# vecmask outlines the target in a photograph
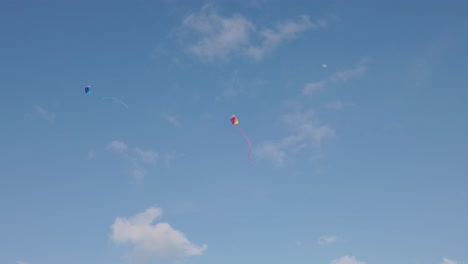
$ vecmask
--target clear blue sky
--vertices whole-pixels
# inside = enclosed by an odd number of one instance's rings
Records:
[[[2,90],[0,101],[0,262],[14,264],[193,263],[216,264],[262,263],[369,264],[459,264],[468,262],[468,52],[468,3],[464,1],[277,1],[269,0],[245,1],[21,1],[5,0],[0,2],[0,75]],[[248,162],[248,143],[228,119],[235,113],[240,125],[253,143],[252,157],[255,167]],[[98,97],[115,97],[127,103],[129,110],[114,101]],[[82,89],[90,84],[93,92],[87,96]]]

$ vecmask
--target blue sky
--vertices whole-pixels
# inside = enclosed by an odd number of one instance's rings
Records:
[[[0,68],[3,89],[0,99],[1,136],[0,141],[0,262],[17,264],[100,263],[306,263],[339,264],[459,264],[468,262],[468,119],[467,88],[468,4],[464,1],[237,1],[21,1],[5,0],[0,3]],[[233,113],[252,142],[254,166],[247,161],[248,145],[241,133],[228,122]],[[122,105],[99,97],[115,97],[128,104],[128,110]],[[87,96],[82,89],[89,84],[93,92]]]

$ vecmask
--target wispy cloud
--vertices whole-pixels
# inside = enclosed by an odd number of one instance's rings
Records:
[[[461,264],[461,263],[454,260],[452,260],[447,258],[443,258],[442,262],[440,263],[443,264]]]
[[[52,122],[54,121],[56,116],[52,113],[46,110],[42,107],[38,105],[34,107],[37,113],[38,113],[41,118],[47,121]]]
[[[353,68],[341,71],[340,71],[336,73],[330,77],[329,81],[333,83],[344,82],[345,82],[353,78],[359,77],[363,75],[367,70],[367,60],[363,60],[360,62]]]
[[[130,151],[127,143],[117,140],[115,140],[108,144],[107,148],[121,155],[125,159],[132,164],[133,168],[131,174],[134,178],[138,180],[142,180],[148,173],[148,165],[155,166],[158,162],[160,158],[160,154],[154,150],[148,149],[145,150],[139,147],[133,147]]]
[[[136,180],[141,181],[142,181],[147,174],[149,172],[145,169],[139,168],[135,168],[132,172],[132,178],[133,176]]]
[[[178,115],[176,115],[164,114],[164,119],[165,119],[170,123],[176,127],[180,127],[181,125],[180,119]]]
[[[368,68],[367,63],[368,65],[368,58],[362,59],[359,63],[352,68],[336,72],[332,75],[326,79],[320,81],[314,82],[310,82],[305,84],[302,92],[305,95],[310,95],[324,88],[328,85],[346,82],[352,79],[357,78],[365,74]]]
[[[320,81],[318,82],[310,82],[305,84],[303,91],[305,92],[303,93],[308,95],[314,93],[319,90],[323,88],[327,82],[325,81]]]
[[[280,120],[290,128],[292,132],[292,135],[285,137],[278,142],[274,143],[265,143],[258,149],[257,154],[258,156],[272,160],[278,166],[283,166],[287,156],[300,151],[311,146],[319,146],[322,141],[327,138],[334,137],[335,133],[333,129],[325,125],[320,124],[317,119],[314,112],[310,110],[281,116]]]
[[[86,156],[87,161],[88,160],[90,160],[94,159],[95,155],[95,154],[94,150],[89,150]]]
[[[114,140],[109,144],[107,148],[116,152],[122,152],[126,151],[128,147],[127,146],[124,142],[116,140]]]
[[[246,51],[247,55],[258,61],[263,58],[266,54],[270,52],[280,45],[281,42],[292,39],[296,38],[299,33],[310,30],[315,30],[326,27],[328,23],[326,20],[320,20],[315,23],[311,22],[310,17],[305,15],[301,15],[298,21],[286,21],[277,25],[275,29],[265,29],[260,32],[260,44],[254,45],[249,46]]]
[[[433,39],[428,41],[421,47],[419,47],[417,52],[403,66],[407,75],[403,77],[403,84],[408,86],[408,91],[418,91],[430,85],[434,77],[438,75],[435,74],[436,66],[452,49],[454,42],[454,37],[443,32],[435,35]]]
[[[198,34],[200,39],[188,49],[197,56],[210,60],[218,58],[226,59],[231,53],[239,52],[241,47],[249,43],[249,33],[254,30],[253,24],[241,15],[235,14],[230,17],[224,17],[219,14],[213,5],[208,4],[203,7],[201,11],[192,14],[186,17],[183,21],[183,27],[193,30],[194,32]]]
[[[150,164],[156,164],[158,160],[159,156],[160,155],[156,152],[151,150],[143,150],[135,146],[134,151],[138,157],[139,157],[142,162]]]
[[[198,12],[193,13],[184,18],[182,22],[182,28],[196,34],[198,40],[188,48],[189,51],[200,58],[211,61],[215,59],[221,59],[225,60],[234,54],[247,56],[257,61],[261,60],[265,55],[271,52],[286,40],[291,40],[295,38],[302,32],[324,28],[329,24],[328,20],[322,19],[312,23],[309,16],[302,15],[296,20],[289,20],[279,23],[273,28],[256,29],[261,28],[240,14],[234,14],[230,16],[222,16],[212,4],[207,4]]]
[[[312,109],[306,110],[298,100],[284,100],[283,105],[289,109],[292,113],[281,116],[280,121],[287,125],[292,132],[289,136],[284,137],[278,141],[265,143],[255,150],[255,154],[262,158],[270,159],[279,167],[283,166],[286,161],[293,161],[292,154],[315,147],[320,147],[321,142],[326,139],[331,138],[335,136],[335,131],[330,127],[319,122],[315,112]],[[331,83],[335,83],[344,82],[356,77],[363,75],[367,69],[367,58],[362,60],[353,68],[337,72],[328,78],[319,82],[306,84],[302,94],[309,94],[320,89]],[[329,109],[340,110],[345,106],[355,104],[346,104],[339,101],[335,101],[321,106]],[[311,158],[316,161],[317,157],[317,153],[314,153]]]
[[[319,237],[318,242],[321,245],[331,244],[337,242],[337,237],[335,236],[326,235]]]
[[[342,257],[334,260],[329,264],[366,264],[366,262],[360,261],[355,258],[357,257],[351,256],[344,256]]]
[[[16,264],[28,264],[28,262],[22,261],[17,261]]]
[[[149,257],[168,258],[179,258],[202,255],[208,246],[204,244],[200,246],[196,245],[189,241],[185,235],[180,231],[175,229],[168,223],[160,223],[154,224],[155,220],[161,217],[162,213],[162,208],[151,207],[144,212],[138,214],[130,218],[117,217],[111,228],[111,240],[118,245],[125,244],[131,244],[136,255],[145,258]]]

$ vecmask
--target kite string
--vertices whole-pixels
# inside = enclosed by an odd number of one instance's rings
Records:
[[[250,148],[248,154],[248,158],[250,162],[254,165],[256,164],[251,160],[250,156],[252,149],[252,145],[249,139],[245,133],[243,132],[242,128],[238,125],[235,126],[238,128],[238,129],[243,135],[247,141],[248,143]]]
[[[97,97],[100,99],[110,99],[116,102],[120,103],[128,109],[128,107],[125,103],[118,99],[113,97]]]

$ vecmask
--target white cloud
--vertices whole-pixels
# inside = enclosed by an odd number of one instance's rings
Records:
[[[446,258],[443,258],[442,262],[440,263],[443,264],[462,264],[458,262],[457,261]]]
[[[182,232],[172,228],[168,223],[161,223],[153,224],[155,220],[162,215],[162,209],[151,207],[144,212],[136,215],[130,218],[117,217],[114,223],[111,227],[112,231],[111,238],[116,244],[132,244],[134,249],[135,254],[145,257],[174,258],[188,257],[192,256],[201,255],[207,249],[207,245],[198,246],[189,241]]]
[[[246,51],[247,55],[258,61],[264,57],[268,52],[270,52],[280,45],[284,40],[293,39],[300,33],[309,30],[314,30],[326,27],[328,23],[324,20],[320,20],[316,23],[311,22],[309,17],[303,14],[298,21],[288,21],[281,23],[274,29],[265,29],[260,32],[261,43],[258,45],[253,45],[249,47]]]
[[[368,59],[363,59],[356,65],[353,68],[339,71],[334,74],[326,79],[316,82],[310,82],[305,84],[302,91],[304,95],[310,95],[330,84],[342,83],[350,80],[354,78],[357,78],[365,74],[367,70],[367,65]]]
[[[272,51],[279,46],[282,42],[296,38],[298,34],[302,32],[324,28],[328,25],[328,21],[323,19],[313,23],[308,16],[304,15],[300,16],[298,20],[289,20],[278,24],[274,29],[268,28],[261,30],[257,30],[257,26],[248,19],[243,16],[238,14],[234,14],[230,16],[221,16],[212,4],[207,4],[198,12],[189,15],[182,20],[182,28],[194,33],[198,36],[199,40],[188,48],[190,52],[201,58],[209,60],[220,59],[227,59],[232,55],[238,54],[245,55],[257,61],[261,60],[264,56]]]
[[[366,264],[366,262],[360,261],[359,261],[353,256],[344,256],[342,257],[334,260],[329,264]]]
[[[49,112],[42,107],[37,105],[35,108],[36,112],[38,113],[41,118],[47,121],[52,122],[55,120],[55,114]]]
[[[318,242],[321,245],[331,244],[336,242],[337,241],[337,237],[335,236],[331,236],[326,235],[319,237]]]
[[[157,161],[159,157],[159,155],[158,153],[151,150],[149,150],[145,151],[137,147],[134,150],[134,151],[142,162],[150,164],[156,164]]]
[[[116,152],[122,152],[126,151],[128,147],[127,146],[124,142],[116,140],[114,140],[109,144],[107,148],[112,150]]]
[[[17,261],[16,264],[28,264],[28,262],[22,261]]]
[[[335,136],[334,130],[327,126],[319,124],[315,116],[314,112],[309,110],[286,115],[284,115],[279,119],[288,126],[293,131],[292,135],[285,137],[276,143],[266,143],[261,146],[257,152],[257,154],[261,157],[269,159],[275,162],[279,166],[283,165],[288,154],[289,153],[299,152],[301,150],[310,146],[318,146],[324,139]]]
[[[249,32],[253,30],[254,28],[253,24],[241,15],[235,14],[230,17],[224,17],[218,14],[216,9],[210,4],[204,6],[200,12],[189,15],[183,21],[183,26],[192,30],[199,34],[200,40],[188,49],[196,55],[210,60],[217,58],[226,58],[233,53],[239,51],[241,47],[249,43]]]

